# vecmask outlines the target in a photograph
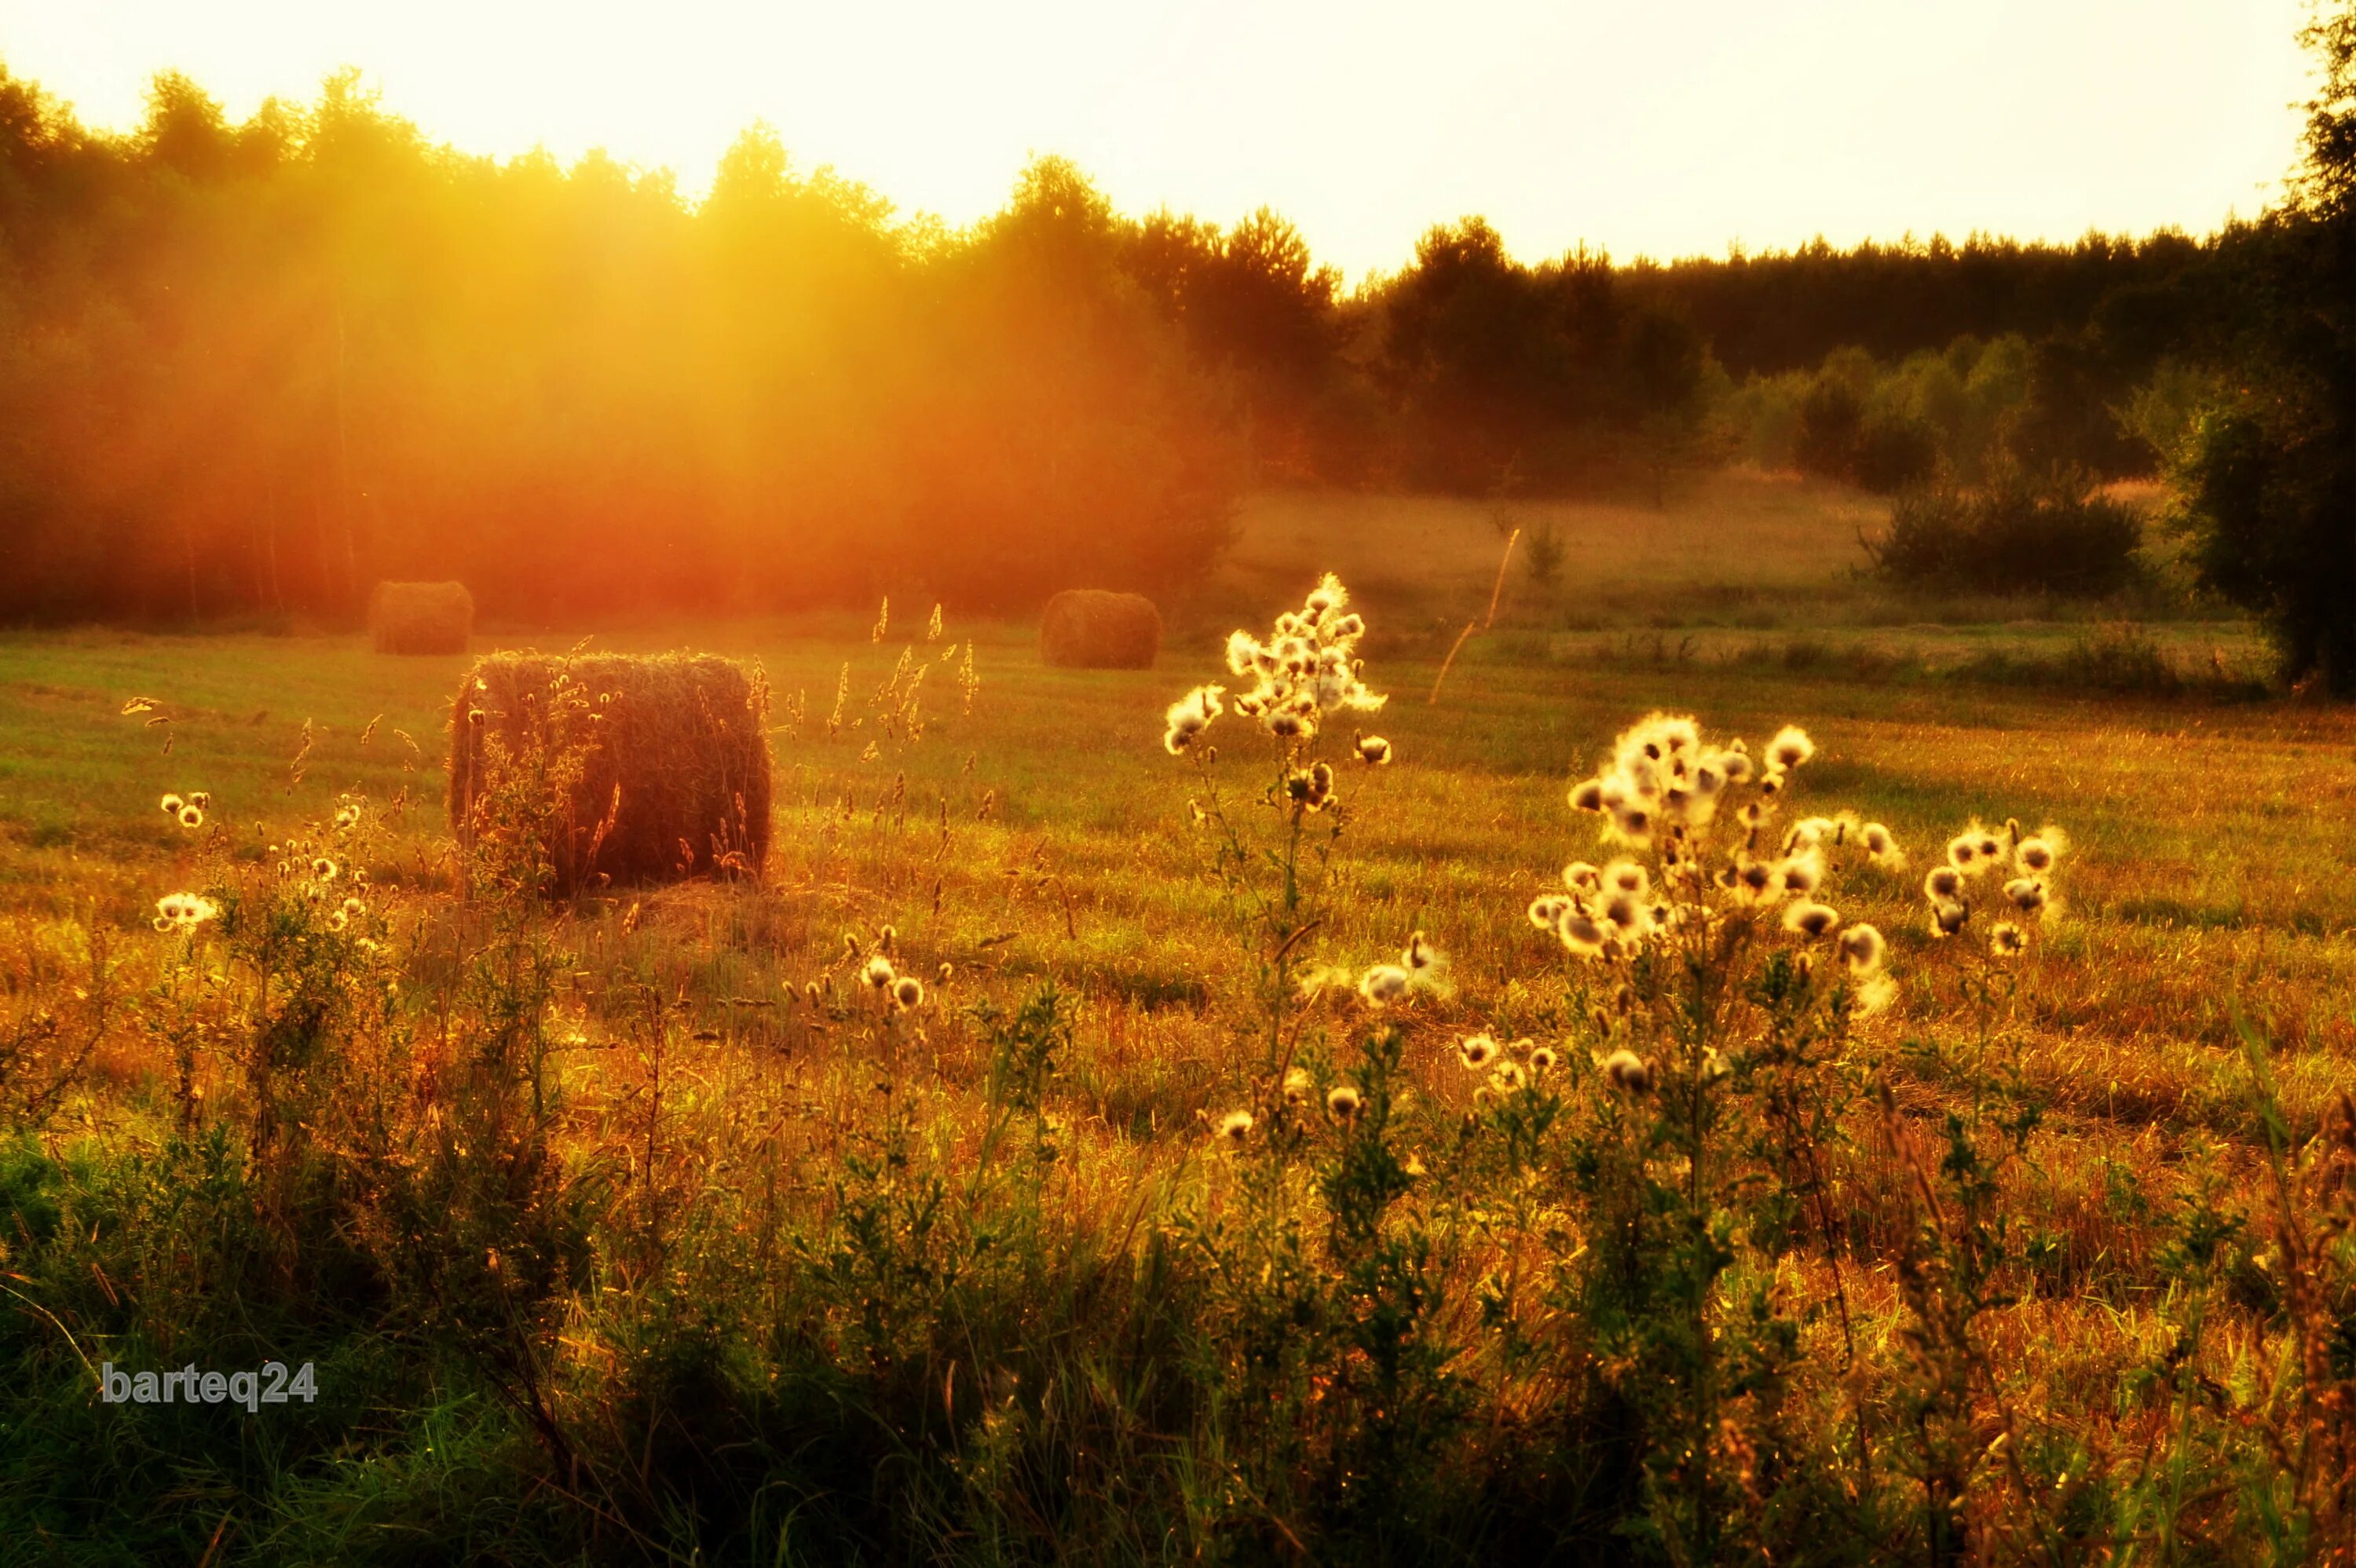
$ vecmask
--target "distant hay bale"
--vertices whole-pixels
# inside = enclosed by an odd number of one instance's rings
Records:
[[[554,656],[508,652],[479,658],[462,681],[454,707],[448,803],[451,827],[462,844],[471,844],[480,825],[476,803],[498,782],[497,770],[554,752],[566,735],[586,738],[582,777],[548,818],[545,845],[557,892],[569,894],[611,883],[659,882],[713,873],[757,877],[765,863],[771,830],[771,761],[766,733],[767,688],[757,670],[707,654]]]
[[[1082,668],[1151,668],[1157,659],[1162,632],[1161,614],[1151,601],[1140,595],[1098,590],[1066,590],[1051,598],[1043,613],[1040,634],[1043,656],[1048,665]]]
[[[474,601],[464,584],[455,581],[429,582],[379,581],[370,594],[367,621],[377,653],[412,655],[462,654],[467,651],[474,615]]]

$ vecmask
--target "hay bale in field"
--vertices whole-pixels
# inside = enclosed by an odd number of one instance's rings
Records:
[[[1066,590],[1051,598],[1043,613],[1040,635],[1043,657],[1048,665],[1083,668],[1151,668],[1158,656],[1162,622],[1153,603],[1140,595],[1098,590]]]
[[[611,883],[666,881],[714,873],[757,876],[765,862],[771,830],[771,760],[766,734],[767,687],[757,669],[706,654],[552,656],[508,652],[483,656],[462,679],[454,708],[448,802],[451,827],[462,844],[471,844],[487,816],[477,804],[504,782],[530,780],[541,763],[579,745],[583,766],[566,801],[525,804],[538,814],[556,892],[568,894]]]
[[[370,595],[367,619],[376,652],[406,655],[463,654],[467,651],[474,615],[474,601],[464,584],[455,581],[429,582],[378,581]]]

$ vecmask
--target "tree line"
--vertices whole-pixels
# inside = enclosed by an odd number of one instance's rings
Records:
[[[542,153],[498,162],[433,144],[342,72],[308,104],[271,101],[241,123],[185,76],[158,76],[142,125],[120,135],[87,129],[30,81],[0,76],[0,619],[348,617],[378,577],[463,577],[492,614],[549,616],[619,608],[746,609],[856,601],[894,585],[969,607],[1020,607],[1074,581],[1166,589],[1215,560],[1247,489],[1291,483],[1508,495],[1642,489],[1657,496],[1682,469],[1741,458],[1802,461],[1873,483],[1861,446],[1882,409],[1965,441],[1968,396],[1931,411],[1876,390],[1890,365],[1939,394],[1926,355],[1967,392],[1982,362],[2004,368],[2008,451],[2111,474],[2165,460],[2120,414],[2164,370],[2200,361],[2276,307],[2243,280],[2282,247],[2268,225],[2051,246],[1978,239],[1626,265],[1587,249],[1527,265],[1478,217],[1434,226],[1402,269],[1351,288],[1269,209],[1225,226],[1167,212],[1125,217],[1067,160],[1035,159],[997,213],[954,230],[825,169],[799,169],[766,128],[748,130],[725,155],[704,199],[594,153],[566,169]],[[1823,384],[1854,394],[1847,446],[1799,458],[1769,430]]]

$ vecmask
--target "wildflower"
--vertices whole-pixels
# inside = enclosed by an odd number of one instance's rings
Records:
[[[1573,901],[1559,895],[1543,895],[1533,900],[1527,907],[1526,915],[1531,924],[1540,930],[1556,930],[1567,913],[1574,907]]]
[[[1287,1103],[1298,1105],[1306,1102],[1314,1086],[1312,1075],[1303,1067],[1292,1066],[1286,1072],[1282,1083],[1282,1094]]]
[[[1387,739],[1377,736],[1359,735],[1355,741],[1355,751],[1360,761],[1369,765],[1387,765],[1392,759],[1392,745]]]
[[[1590,777],[1574,785],[1569,793],[1569,801],[1573,809],[1589,812],[1602,812],[1605,808],[1603,780]]]
[[[1630,1094],[1641,1094],[1648,1092],[1652,1083],[1651,1067],[1632,1051],[1622,1049],[1611,1053],[1601,1065],[1604,1075],[1614,1088]]]
[[[1835,929],[1838,923],[1837,912],[1828,905],[1804,900],[1791,905],[1784,913],[1782,923],[1786,930],[1811,939],[1822,938]]]
[[[1831,817],[1815,816],[1803,819],[1793,826],[1786,835],[1784,848],[1787,854],[1804,848],[1821,846],[1828,839],[1837,840],[1839,827]]]
[[[185,804],[181,796],[176,794],[167,793],[161,797],[160,807],[165,814],[177,816]]]
[[[1628,941],[1640,941],[1651,933],[1654,927],[1654,912],[1651,907],[1633,895],[1621,893],[1611,896],[1604,903],[1600,912],[1603,923],[1613,929],[1613,933]]]
[[[1420,930],[1412,933],[1409,943],[1402,955],[1402,965],[1412,975],[1423,975],[1435,969],[1441,959],[1438,950],[1431,946]]]
[[[1326,1098],[1327,1113],[1337,1121],[1346,1123],[1355,1119],[1361,1107],[1361,1099],[1358,1090],[1345,1084],[1335,1086],[1328,1092]]]
[[[1650,891],[1650,879],[1645,868],[1633,860],[1622,859],[1612,862],[1601,874],[1603,883],[1612,891],[1642,898]]]
[[[1613,810],[1608,834],[1632,848],[1644,848],[1650,844],[1654,823],[1651,811],[1641,801],[1626,801]]]
[[[1498,1049],[1493,1038],[1486,1034],[1476,1034],[1466,1038],[1458,1043],[1457,1050],[1461,1061],[1469,1070],[1477,1071],[1490,1064],[1497,1056]]]
[[[1821,851],[1808,848],[1782,860],[1776,870],[1783,892],[1804,898],[1813,894],[1822,883],[1825,869]]]
[[[155,925],[157,930],[175,929],[186,932],[216,918],[220,912],[218,905],[200,895],[186,892],[170,894],[158,901]]]
[[[920,1007],[925,1001],[926,992],[922,982],[914,976],[902,976],[897,978],[893,987],[894,1002],[900,1010],[908,1010]]]
[[[1771,800],[1779,795],[1786,785],[1788,775],[1782,768],[1771,767],[1759,775],[1757,787],[1762,799]]]
[[[341,906],[342,912],[348,916],[356,917],[364,912],[365,904],[359,897],[354,895],[347,898]]]
[[[328,931],[340,933],[348,924],[349,917],[343,909],[338,908],[329,912],[327,921]]]
[[[1376,1008],[1387,1005],[1405,996],[1408,988],[1410,977],[1407,970],[1392,965],[1379,965],[1368,968],[1360,978],[1358,987],[1363,999]]]
[[[2049,894],[2046,885],[2040,878],[2025,877],[2013,880],[2005,885],[2004,893],[2014,907],[2026,913],[2036,913],[2047,908]]]
[[[1976,877],[2001,862],[2003,856],[2003,844],[1998,838],[1975,824],[1949,841],[1946,850],[1948,863],[1956,869]]]
[[[1258,643],[1247,632],[1239,629],[1231,633],[1226,645],[1226,661],[1230,673],[1239,677],[1254,674],[1264,651]]]
[[[1990,932],[1990,954],[1998,959],[2008,959],[2019,955],[2025,950],[2027,944],[2025,933],[2016,925],[2008,922],[1997,924]]]
[[[1223,1144],[1232,1148],[1240,1147],[1248,1139],[1255,1124],[1255,1118],[1248,1111],[1240,1109],[1229,1113],[1216,1125],[1215,1135]]]
[[[1952,866],[1942,866],[1933,869],[1924,879],[1922,889],[1925,898],[1934,904],[1954,901],[1959,895],[1963,886],[1961,873]]]
[[[1221,700],[1226,688],[1217,686],[1207,685],[1195,688],[1169,707],[1165,715],[1165,749],[1173,755],[1181,755],[1223,710]]]
[[[1526,1069],[1519,1063],[1509,1059],[1499,1061],[1492,1076],[1491,1084],[1501,1093],[1517,1091],[1526,1086],[1528,1075]]]
[[[1886,950],[1886,942],[1879,929],[1872,924],[1861,923],[1850,925],[1839,934],[1838,947],[1853,973],[1869,974],[1879,968]]]
[[[894,966],[888,959],[880,953],[867,959],[862,973],[862,981],[873,989],[880,992],[893,986],[898,977]]]
[[[1528,1065],[1532,1074],[1542,1074],[1554,1067],[1558,1059],[1556,1051],[1551,1046],[1538,1046],[1531,1051],[1528,1060]]]
[[[1766,753],[1771,768],[1784,770],[1794,769],[1806,763],[1814,754],[1815,747],[1807,734],[1796,726],[1785,725],[1769,743]]]
[[[323,882],[333,880],[337,877],[339,868],[332,859],[322,856],[315,859],[311,865],[311,874],[315,880]]]
[[[1573,955],[1584,958],[1594,958],[1602,955],[1606,934],[1597,921],[1583,911],[1573,909],[1563,916],[1557,929],[1559,939]]]
[[[1305,773],[1307,791],[1302,802],[1310,811],[1322,810],[1333,800],[1334,773],[1330,764],[1319,760]]]
[[[2053,840],[2042,836],[2031,836],[2021,840],[2015,848],[2014,857],[2017,864],[2029,872],[2041,874],[2051,869],[2058,857],[2059,851]]]
[[[178,816],[178,821],[182,827],[192,829],[200,827],[206,818],[201,808],[192,804],[183,805]]]
[[[1772,902],[1783,893],[1783,880],[1779,863],[1756,860],[1744,856],[1730,869],[1730,886],[1740,901],[1756,904]]]
[[[950,983],[954,976],[954,965],[950,963],[945,961],[938,965],[937,985],[945,986]]]
[[[1861,839],[1873,860],[1891,869],[1899,869],[1903,864],[1903,856],[1891,832],[1885,825],[1876,822],[1866,823],[1861,831]]]
[[[1602,873],[1592,864],[1581,861],[1571,863],[1565,868],[1563,878],[1567,886],[1575,892],[1590,892],[1599,891],[1602,884]]]
[[[1933,902],[1932,929],[1933,936],[1944,937],[1952,936],[1962,930],[1968,919],[1968,907],[1959,902],[1937,901]]]

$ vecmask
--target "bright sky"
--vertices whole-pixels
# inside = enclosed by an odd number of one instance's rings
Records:
[[[804,167],[829,163],[902,206],[964,223],[999,206],[1030,152],[1071,155],[1129,212],[1167,206],[1226,222],[1266,202],[1295,219],[1319,255],[1351,273],[1402,265],[1431,221],[1483,212],[1528,261],[1587,241],[1622,260],[1793,245],[1980,229],[2029,239],[2179,226],[2197,234],[2261,208],[2297,155],[2308,70],[2293,37],[2304,13],[2298,0],[0,0],[0,63],[72,103],[87,123],[134,125],[153,71],[182,69],[242,117],[269,93],[308,100],[332,68],[355,63],[391,109],[459,148],[509,155],[541,144],[566,161],[596,145],[628,162],[672,167],[693,194],[738,130],[765,118]]]

